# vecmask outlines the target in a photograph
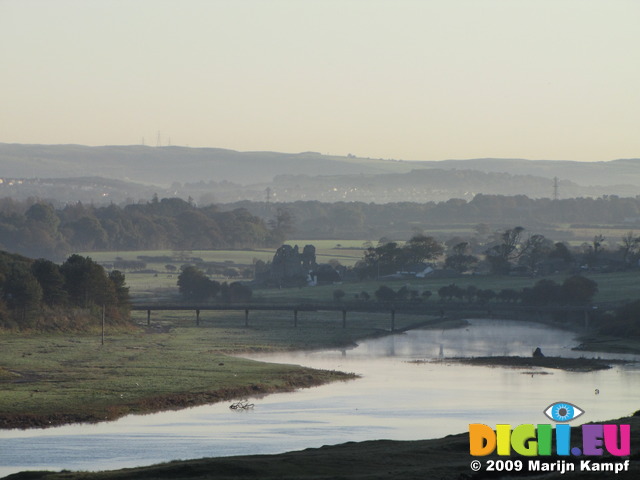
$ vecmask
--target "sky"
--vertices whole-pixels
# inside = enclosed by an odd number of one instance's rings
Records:
[[[635,0],[345,0],[0,0],[0,143],[112,145],[155,144],[226,148],[243,151],[318,152],[325,154],[409,160],[494,157],[588,161],[640,158],[640,2]]]

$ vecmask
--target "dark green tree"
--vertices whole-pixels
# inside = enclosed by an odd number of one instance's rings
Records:
[[[219,282],[210,280],[201,270],[194,266],[184,266],[179,276],[177,282],[180,292],[186,300],[195,301],[204,301],[217,295],[221,287]]]
[[[377,300],[383,302],[388,302],[396,300],[396,292],[389,287],[385,285],[381,285],[374,293]]]
[[[58,265],[46,259],[37,259],[31,266],[31,271],[41,286],[43,294],[42,299],[44,303],[50,306],[59,305],[63,305],[67,303],[68,297],[65,287],[65,279],[60,270]]]
[[[469,254],[469,242],[460,242],[452,247],[452,254],[446,257],[445,262],[445,266],[460,273],[466,272],[474,267],[478,263],[479,259],[475,256]]]
[[[585,304],[591,301],[598,291],[598,284],[594,281],[588,278],[579,275],[575,275],[568,278],[563,282],[561,290],[561,297],[563,302],[579,304]]]
[[[432,260],[436,259],[442,255],[444,251],[443,245],[432,237],[421,234],[412,237],[403,247],[403,260],[405,265],[417,263],[421,263],[428,260]]]
[[[112,270],[108,275],[108,277],[113,286],[118,305],[122,307],[128,306],[130,301],[129,291],[129,287],[126,286],[126,279],[125,274],[118,270]]]
[[[548,257],[552,259],[558,259],[563,261],[568,264],[573,263],[574,259],[572,254],[567,245],[561,242],[556,242],[553,249],[549,252]]]
[[[37,311],[40,307],[43,293],[40,285],[35,277],[27,267],[23,265],[15,265],[5,279],[3,290],[3,294],[4,300],[9,308],[13,309],[17,314],[17,319],[22,327],[31,326],[27,324],[31,312]]]
[[[94,261],[89,257],[85,257],[75,254],[71,256],[61,265],[60,270],[65,280],[65,286],[71,303],[81,307],[89,307],[93,305],[112,305],[117,304],[117,300],[114,285],[109,279],[103,267]]]

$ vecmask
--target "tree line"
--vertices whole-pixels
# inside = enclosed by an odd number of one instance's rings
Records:
[[[546,275],[559,272],[574,273],[585,270],[596,271],[617,271],[640,268],[640,236],[631,231],[621,237],[614,248],[607,248],[604,235],[595,235],[591,242],[584,242],[578,246],[571,246],[564,242],[556,242],[541,234],[530,232],[520,226],[491,232],[485,225],[477,225],[477,235],[464,237],[454,236],[443,242],[424,234],[413,235],[406,243],[390,241],[382,237],[377,246],[369,245],[365,250],[362,259],[351,269],[351,273],[361,279],[378,279],[385,276],[409,271],[414,274],[425,268],[424,262],[428,262],[435,267],[440,267],[455,274],[470,273],[488,273],[502,275]]]
[[[0,249],[15,252],[28,256],[61,259],[73,251],[130,250],[244,248],[279,245],[291,231],[291,219],[285,210],[275,211],[272,221],[265,221],[241,208],[223,212],[214,205],[199,208],[191,202],[175,198],[158,199],[155,195],[150,202],[126,205],[122,207],[116,205],[96,206],[76,203],[57,210],[49,203],[33,199],[21,202],[17,202],[7,198],[0,200]]]
[[[233,282],[229,284],[226,282],[221,283],[211,279],[201,270],[195,266],[191,265],[185,265],[182,268],[177,281],[179,291],[185,301],[200,302],[217,299],[227,303],[242,302],[246,302],[250,300],[253,292],[250,287],[239,282]]]
[[[552,280],[546,279],[539,280],[531,287],[526,287],[519,290],[507,288],[499,291],[479,288],[473,285],[462,287],[454,283],[440,287],[437,291],[439,302],[444,303],[454,302],[481,305],[486,305],[490,302],[494,302],[506,304],[519,304],[529,306],[582,305],[589,303],[598,291],[597,281],[578,275],[572,275],[559,284]],[[429,290],[422,291],[405,285],[396,290],[382,283],[372,294],[376,301],[385,303],[394,302],[405,302],[420,303],[428,300],[433,296],[433,292]],[[368,302],[372,297],[367,291],[354,294],[354,300]],[[346,293],[340,289],[333,291],[333,301],[340,302],[344,300]]]
[[[577,198],[553,200],[548,198],[532,199],[522,195],[507,196],[501,195],[477,194],[470,200],[456,198],[444,201],[383,203],[299,201],[288,203],[242,201],[221,205],[225,209],[243,208],[262,218],[271,218],[278,209],[287,209],[296,220],[295,229],[297,238],[373,238],[385,235],[405,237],[417,226],[425,228],[435,225],[449,227],[481,223],[503,226],[516,224],[529,225],[549,235],[556,224],[592,225],[636,223],[640,222],[640,196],[624,198],[612,195],[595,198]],[[565,232],[563,240],[569,239],[569,234]],[[561,232],[555,232],[557,239]]]
[[[109,323],[116,324],[126,323],[129,318],[129,293],[124,274],[116,270],[107,273],[103,267],[88,257],[72,255],[60,265],[45,259],[34,260],[20,255],[0,251],[0,327],[11,329],[34,329],[59,330],[88,328],[104,307]]]

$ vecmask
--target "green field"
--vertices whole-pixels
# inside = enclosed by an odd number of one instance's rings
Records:
[[[372,296],[379,285],[385,284],[397,290],[405,285],[420,292],[430,290],[433,294],[431,301],[438,301],[437,291],[440,287],[454,283],[462,288],[470,285],[484,289],[491,289],[498,292],[502,289],[509,288],[519,289],[531,286],[542,277],[537,278],[510,276],[485,276],[466,275],[456,278],[434,278],[399,280],[374,280],[300,289],[296,288],[283,290],[257,288],[254,292],[254,299],[294,301],[332,301],[333,291],[338,288],[344,290],[347,294],[345,300],[353,299],[354,295],[365,291]],[[206,262],[214,262],[236,268],[251,267],[255,260],[270,261],[275,253],[274,249],[258,249],[256,250],[220,250],[177,252],[169,250],[125,252],[99,252],[81,253],[103,264],[112,264],[116,259],[135,260],[140,256],[166,256],[176,258],[171,263],[177,268],[186,262],[185,257],[197,257]],[[173,298],[177,295],[177,280],[178,272],[168,272],[165,267],[167,262],[148,262],[146,268],[156,273],[139,273],[135,271],[126,271],[127,282],[133,296],[142,298],[146,297]],[[594,302],[623,302],[640,298],[640,272],[616,272],[585,275],[599,283],[599,292],[595,298]],[[316,245],[318,262],[323,264],[334,258],[344,265],[351,266],[362,258],[365,240],[293,240],[286,243],[301,247],[307,244]],[[544,277],[562,283],[567,275],[557,275]],[[220,281],[235,281],[221,276],[210,277]]]
[[[176,292],[177,275],[182,264],[189,263],[189,258],[198,258],[204,261],[230,267],[240,271],[244,269],[252,269],[256,260],[267,262],[273,259],[275,249],[256,249],[252,250],[208,250],[178,251],[167,250],[100,252],[81,252],[80,255],[89,257],[108,268],[117,260],[139,260],[139,256],[156,257],[170,257],[172,261],[146,262],[145,270],[153,272],[140,273],[134,270],[125,270],[128,285],[133,295],[140,297],[164,297]],[[318,263],[326,263],[334,259],[346,266],[352,266],[362,258],[365,241],[355,240],[338,241],[328,240],[311,241],[307,240],[291,240],[286,244],[298,245],[301,250],[307,244],[316,245],[317,259]],[[229,278],[222,275],[214,275],[210,278],[220,281],[235,281],[235,278]],[[173,265],[177,270],[168,271],[165,265]]]

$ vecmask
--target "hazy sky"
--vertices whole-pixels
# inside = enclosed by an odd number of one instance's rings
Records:
[[[289,0],[180,0],[0,0],[0,142],[15,143],[141,144],[156,145],[158,130],[163,144],[219,147],[241,150],[307,151],[367,157],[424,160],[485,157],[514,157],[536,159],[605,160],[640,156],[640,1],[636,0]]]

